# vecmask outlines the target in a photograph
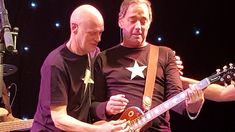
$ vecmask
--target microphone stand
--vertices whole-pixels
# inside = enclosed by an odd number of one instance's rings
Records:
[[[4,56],[5,50],[6,49],[13,54],[16,54],[18,52],[16,48],[16,40],[18,33],[19,29],[17,27],[13,29],[13,32],[11,32],[11,26],[8,19],[8,12],[6,8],[5,7],[4,0],[0,0],[0,19],[1,17],[0,24],[1,22],[0,27],[0,105],[1,107],[2,97],[2,92],[4,88],[6,88],[3,78],[4,74],[3,60]]]
[[[1,33],[0,40],[0,106],[2,106],[2,92],[5,87],[5,84],[3,78],[4,74],[3,76],[3,69],[4,71],[3,66],[3,58],[5,51],[5,46],[2,40],[3,40],[2,37],[3,39],[2,35],[2,31]]]
[[[4,76],[4,66],[3,61],[5,50],[5,45],[3,41],[2,32],[1,32],[0,33],[0,108],[2,107],[7,108],[8,112],[11,112],[10,105],[9,107],[7,103],[6,105],[6,101],[8,102],[10,101],[5,99],[7,98],[2,97],[5,95],[3,94],[8,94],[8,90],[7,89],[3,78]],[[18,53],[18,52],[16,48],[16,41],[18,33],[18,29],[17,28],[15,32],[14,29],[12,33],[14,38],[13,40],[14,42],[13,41],[14,45],[14,49],[12,50],[12,54],[14,55]],[[0,32],[1,30],[1,28],[0,26]]]

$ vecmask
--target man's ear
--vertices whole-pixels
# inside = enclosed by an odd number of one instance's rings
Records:
[[[71,31],[74,33],[76,33],[78,29],[78,24],[74,23],[71,23]]]
[[[122,29],[123,27],[123,22],[124,21],[120,20],[118,22],[120,28]]]

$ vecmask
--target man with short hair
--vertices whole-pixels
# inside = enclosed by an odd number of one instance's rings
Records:
[[[151,44],[146,41],[147,34],[152,20],[152,13],[150,3],[148,0],[124,0],[121,5],[119,15],[119,20],[118,22],[119,26],[122,30],[123,41],[118,45],[104,51],[97,56],[94,66],[94,71],[95,80],[94,91],[95,101],[92,105],[92,110],[94,111],[96,118],[109,120],[115,118],[119,118],[121,113],[127,108],[132,106],[136,106],[143,110],[147,110],[142,107],[142,101],[145,85],[148,63],[148,58]],[[154,84],[154,87],[152,99],[152,108],[160,104],[183,91],[182,85],[177,67],[175,61],[175,56],[173,52],[169,47],[159,46],[159,55],[157,67],[156,80]],[[203,93],[201,90],[192,89],[186,94],[187,100],[172,108],[172,109],[180,114],[188,113],[191,117],[192,112],[197,116],[204,102]],[[169,112],[168,111],[153,119],[152,124],[146,131],[170,132]],[[133,119],[130,124],[130,125],[136,126],[131,123],[138,123],[133,115],[136,111],[132,110],[126,116]],[[115,95],[128,99],[128,103],[116,98],[111,98]],[[145,119],[138,121],[141,123]]]

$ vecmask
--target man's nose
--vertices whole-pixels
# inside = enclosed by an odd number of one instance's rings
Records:
[[[141,29],[141,25],[140,21],[137,21],[135,24],[135,28],[139,30]]]
[[[96,40],[97,43],[101,41],[101,36],[102,35],[98,34],[95,40]]]
[[[101,40],[101,35],[98,35],[98,42],[102,41]]]

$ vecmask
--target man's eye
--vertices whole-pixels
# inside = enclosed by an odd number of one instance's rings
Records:
[[[135,20],[129,20],[129,22],[133,23],[137,21]]]
[[[90,35],[94,35],[96,33],[94,32],[89,32]]]

